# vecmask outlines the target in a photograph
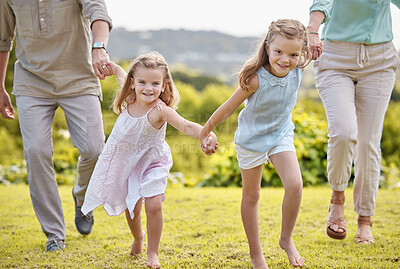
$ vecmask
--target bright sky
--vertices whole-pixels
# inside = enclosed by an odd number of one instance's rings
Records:
[[[184,0],[106,0],[109,14],[113,20],[114,27],[123,27],[129,30],[134,31],[168,29],[205,30],[214,30],[225,33],[238,36],[264,36],[271,21],[283,18],[288,18],[297,19],[307,26],[308,22],[308,10],[313,0],[247,0],[243,1],[221,0],[200,0],[196,1]],[[400,11],[396,6],[392,5],[392,9],[394,36],[394,42],[397,49],[400,50]]]

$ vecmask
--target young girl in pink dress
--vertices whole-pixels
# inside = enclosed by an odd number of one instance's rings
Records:
[[[148,260],[147,267],[161,268],[158,258],[158,250],[163,226],[162,207],[162,202],[165,198],[165,191],[167,184],[167,178],[173,162],[170,148],[165,141],[167,122],[180,131],[194,138],[199,138],[202,127],[181,117],[174,109],[179,101],[179,94],[175,87],[166,62],[163,56],[155,51],[140,56],[134,60],[127,74],[121,67],[110,61],[105,67],[113,71],[122,87],[117,93],[114,103],[114,111],[120,114],[110,135],[103,151],[99,158],[91,178],[82,208],[82,213],[86,214],[102,204],[108,215],[120,215],[124,210],[128,224],[134,238],[134,242],[131,250],[132,255],[141,252],[146,233],[142,230],[141,217],[141,208],[144,201],[147,218],[148,248],[147,252]],[[212,143],[207,154],[213,153],[217,147],[216,137],[212,132],[201,144]]]

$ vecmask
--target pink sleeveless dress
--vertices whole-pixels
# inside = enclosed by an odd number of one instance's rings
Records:
[[[101,154],[97,162],[89,183],[81,210],[85,215],[102,204],[108,215],[112,216],[119,215],[128,208],[132,218],[134,217],[133,210],[137,202],[141,199],[158,195],[163,193],[165,200],[165,191],[167,184],[167,178],[173,163],[170,148],[166,142],[165,138],[167,122],[159,129],[155,129],[150,123],[148,119],[148,114],[154,107],[141,117],[132,117],[125,108],[118,118]],[[160,103],[156,105],[157,109],[162,109]]]

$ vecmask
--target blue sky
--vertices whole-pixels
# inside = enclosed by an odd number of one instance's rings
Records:
[[[136,31],[146,30],[169,29],[206,30],[215,30],[221,32],[238,36],[260,36],[264,35],[271,21],[283,18],[290,18],[297,19],[307,26],[308,20],[308,10],[313,0],[266,0],[262,1],[258,0],[234,1],[230,0],[203,0],[199,1],[177,0],[106,0],[109,13],[113,20],[115,27],[124,27],[128,30]],[[392,4],[392,11],[395,41],[394,42],[397,49],[400,50],[400,10]]]

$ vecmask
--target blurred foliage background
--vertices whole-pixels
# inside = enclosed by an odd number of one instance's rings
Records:
[[[201,150],[198,141],[181,133],[169,126],[166,139],[172,150],[174,165],[170,174],[169,183],[173,186],[241,186],[240,170],[238,166],[234,149],[233,138],[237,125],[237,116],[243,105],[233,115],[215,130],[219,141],[219,148],[216,154],[207,157]],[[328,129],[324,109],[315,88],[311,65],[305,70],[297,104],[293,114],[293,120],[295,124],[295,144],[302,172],[304,185],[309,186],[327,184],[326,166],[327,134]],[[236,85],[232,86],[215,77],[199,74],[180,66],[172,69],[172,76],[181,96],[181,101],[178,108],[178,113],[189,120],[204,124],[212,113],[224,102],[229,98],[236,89]],[[381,187],[388,188],[400,187],[400,122],[397,117],[400,113],[400,81],[397,80],[385,119],[382,143],[382,160]],[[12,183],[27,182],[26,167],[23,157],[22,144],[18,123],[18,119],[8,120],[0,117],[0,183],[7,184]],[[59,184],[73,184],[76,179],[76,165],[78,154],[77,150],[72,146],[62,110],[58,109],[55,116],[53,128],[54,166]],[[110,77],[101,82],[103,93],[102,109],[105,135],[108,137],[118,116],[112,111],[111,106],[115,91],[118,87],[116,77]],[[266,165],[263,171],[262,186],[281,186],[280,180],[272,165]],[[10,56],[6,80],[6,88],[9,94],[12,90],[14,54],[13,51]],[[125,61],[120,63],[124,68],[128,68],[129,62]],[[10,94],[14,107],[16,98]]]

